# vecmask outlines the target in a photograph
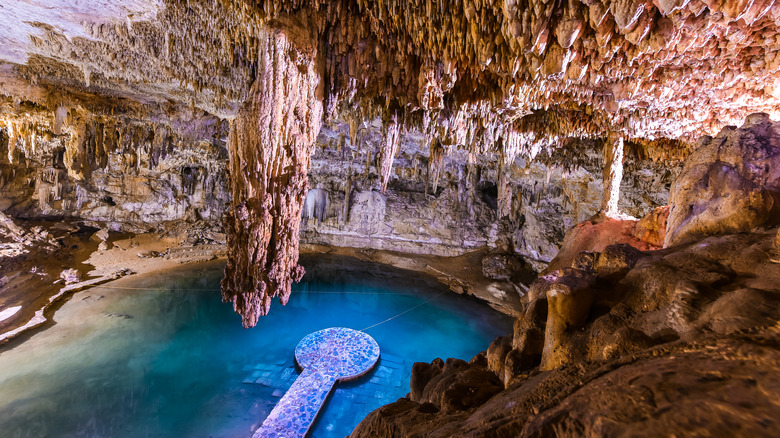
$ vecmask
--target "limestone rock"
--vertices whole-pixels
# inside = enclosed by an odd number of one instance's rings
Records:
[[[780,147],[780,123],[772,123],[767,114],[752,114],[741,128],[726,128],[714,138],[703,138],[694,153],[687,159],[683,170],[671,190],[668,230],[664,243],[667,247],[704,236],[723,233],[753,230],[758,227],[775,225],[780,218]]]
[[[512,338],[507,336],[503,337],[500,337],[493,341],[488,348],[487,353],[487,360],[488,368],[496,374],[500,373],[503,368],[503,364],[507,354],[512,348]]]
[[[770,250],[774,248],[777,230],[767,232],[710,237],[694,244],[680,245],[663,251],[641,254],[627,273],[601,279],[579,289],[562,300],[552,293],[529,302],[525,316],[515,324],[511,350],[507,352],[499,372],[506,388],[479,404],[475,403],[463,411],[450,406],[447,410],[405,399],[373,411],[353,432],[352,437],[401,435],[406,436],[575,436],[604,434],[653,435],[682,430],[705,434],[746,431],[757,436],[773,436],[780,430],[773,421],[763,425],[747,420],[757,415],[770,418],[776,404],[773,393],[758,389],[777,381],[780,371],[780,350],[777,346],[780,315],[780,265],[771,260]],[[438,400],[455,380],[441,379],[448,384],[423,388],[429,400]],[[539,350],[539,328],[544,326],[544,358],[535,364],[533,352]],[[499,339],[491,347],[495,359],[504,354],[507,339]],[[451,360],[453,373],[465,374],[469,364]],[[669,398],[669,382],[682,389]],[[569,285],[575,285],[576,271],[569,271]],[[614,296],[610,304],[600,298]]]
[[[254,327],[258,318],[269,311],[272,297],[278,297],[282,305],[287,303],[293,281],[299,281],[304,272],[298,263],[299,230],[304,199],[307,192],[307,173],[310,157],[322,119],[322,103],[317,93],[319,78],[315,71],[314,53],[292,44],[283,32],[267,31],[260,38],[263,44],[258,61],[261,67],[253,89],[253,96],[232,124],[228,141],[232,209],[226,220],[228,259],[222,284],[223,300],[232,302],[237,313],[241,314],[244,327]]]
[[[511,255],[502,255],[487,255],[482,260],[482,272],[485,277],[496,280],[508,280],[523,270],[524,267],[521,261]]]
[[[548,272],[565,267],[571,266],[575,259],[582,251],[597,252],[603,251],[607,246],[617,244],[627,244],[639,250],[658,249],[650,243],[641,240],[634,236],[637,221],[612,219],[599,216],[590,220],[582,222],[567,232],[560,250],[555,258],[544,272]]]
[[[540,366],[543,369],[550,369],[558,367],[571,361],[571,346],[565,333],[579,328],[584,324],[592,306],[596,299],[595,277],[586,271],[566,268],[547,275],[555,277],[555,281],[550,284],[546,291],[548,310],[545,337],[545,343]]]
[[[423,391],[426,386],[431,380],[433,378],[441,374],[444,368],[444,362],[438,358],[429,364],[421,362],[414,363],[412,369],[410,380],[410,392],[411,400],[417,401],[421,401],[423,396]]]
[[[60,277],[66,284],[70,284],[77,283],[81,281],[81,275],[79,271],[72,268],[61,271]]]
[[[623,277],[636,263],[641,256],[641,252],[632,246],[627,244],[615,244],[606,247],[599,255],[593,268],[594,273],[599,277],[613,277],[618,276]]]

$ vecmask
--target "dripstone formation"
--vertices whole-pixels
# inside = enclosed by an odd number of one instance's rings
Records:
[[[728,124],[740,124],[750,112],[775,112],[780,96],[774,85],[780,61],[777,33],[780,11],[773,0],[722,2],[696,0],[680,1],[511,1],[397,2],[341,0],[337,2],[176,0],[152,1],[136,0],[121,6],[96,1],[89,8],[62,2],[62,14],[20,2],[9,4],[1,37],[5,40],[0,76],[7,102],[1,124],[14,149],[25,136],[36,151],[37,138],[63,134],[72,145],[62,159],[77,180],[90,180],[93,167],[105,168],[110,153],[92,149],[91,142],[121,145],[122,151],[145,143],[118,138],[107,121],[72,125],[67,120],[114,116],[157,123],[176,113],[204,111],[212,117],[241,120],[239,108],[264,99],[252,85],[285,67],[266,63],[264,52],[280,37],[287,39],[291,53],[304,53],[319,91],[315,99],[324,110],[321,118],[292,114],[306,126],[284,128],[267,133],[270,143],[284,144],[289,128],[316,138],[321,123],[332,129],[349,125],[344,143],[351,149],[372,148],[379,177],[372,188],[387,194],[405,135],[412,133],[420,144],[429,177],[426,186],[435,194],[446,171],[443,159],[462,149],[466,153],[456,161],[468,166],[459,185],[459,204],[478,203],[474,190],[485,188],[490,199],[495,186],[496,211],[486,234],[508,238],[468,239],[467,248],[487,240],[513,242],[497,246],[541,268],[552,258],[568,223],[532,225],[536,218],[516,214],[529,206],[518,197],[515,166],[565,156],[547,174],[579,168],[586,148],[596,147],[602,154],[600,207],[609,216],[620,216],[621,154],[633,154],[644,159],[678,161],[689,153],[698,135],[712,135]],[[195,213],[212,224],[220,213],[207,194]],[[489,188],[478,170],[486,156],[497,160]],[[376,144],[361,145],[362,133],[378,119],[380,136]],[[248,323],[268,307],[259,305],[238,306]],[[262,186],[275,205],[285,205],[284,194],[267,184]],[[182,181],[203,178],[201,171],[176,167]],[[189,208],[178,202],[166,217],[176,220]],[[167,128],[150,142],[167,151]],[[68,215],[73,206],[49,208],[42,193],[43,210]],[[270,167],[285,167],[285,154],[272,154]],[[339,187],[349,201],[341,213],[350,216],[351,190]],[[237,242],[246,241],[229,225],[226,233]],[[254,219],[250,234],[268,235]],[[116,229],[138,218],[118,216]],[[279,296],[288,295],[287,282],[279,280]],[[299,225],[283,220],[294,234]],[[215,197],[222,206],[228,199],[220,194]],[[527,227],[520,238],[512,229]],[[237,291],[227,289],[227,300]],[[245,201],[231,201],[234,208]]]
[[[228,241],[228,260],[222,285],[224,300],[233,302],[235,310],[242,315],[245,328],[255,326],[258,317],[267,314],[273,297],[278,296],[283,305],[288,301],[292,281],[299,281],[305,271],[298,264],[298,241],[303,202],[307,191],[307,172],[311,154],[322,117],[322,103],[317,97],[318,82],[314,69],[314,51],[301,51],[292,46],[286,36],[279,32],[273,32],[259,53],[258,70],[260,74],[252,88],[253,99],[241,109],[232,124],[228,140],[230,183],[232,197],[231,208],[226,218]]]

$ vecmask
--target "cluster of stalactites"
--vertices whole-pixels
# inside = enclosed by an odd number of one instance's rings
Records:
[[[259,55],[257,78],[251,90],[251,97],[231,124],[228,142],[229,160],[229,181],[232,197],[230,213],[225,217],[228,242],[228,260],[222,285],[223,300],[232,302],[237,313],[241,314],[244,327],[255,326],[259,317],[268,313],[272,297],[278,297],[282,305],[288,301],[293,281],[299,281],[304,271],[298,264],[299,231],[304,199],[307,192],[307,174],[310,158],[322,118],[322,98],[318,94],[319,77],[315,68],[315,53],[300,50],[281,32],[270,30],[258,36]]]
[[[400,144],[400,126],[395,115],[392,120],[385,128],[385,132],[384,139],[381,150],[380,175],[381,191],[384,194],[392,171],[392,167],[395,157],[398,152]]]
[[[213,117],[195,118],[190,113],[186,114],[189,120],[186,128],[175,120],[156,114],[147,114],[143,117],[138,114],[107,114],[88,110],[80,105],[68,106],[61,103],[55,103],[48,106],[28,103],[25,107],[18,110],[0,107],[0,129],[7,138],[7,149],[0,161],[15,165],[24,158],[59,155],[52,152],[56,149],[61,152],[62,162],[70,178],[76,181],[88,180],[93,171],[108,168],[111,154],[116,154],[121,170],[135,174],[142,168],[155,169],[176,148],[181,148],[184,142],[193,141],[192,135],[206,137],[219,137],[220,125]],[[204,128],[207,132],[197,132]]]
[[[83,22],[90,39],[65,37],[53,27],[39,26],[40,34],[30,39],[36,55],[49,60],[23,70],[33,81],[56,72],[68,80],[109,89],[133,84],[145,95],[162,94],[167,98],[195,104],[210,111],[231,114],[230,107],[247,99],[250,82],[257,76],[260,33],[270,24],[290,29],[306,24],[306,31],[320,48],[319,60],[329,116],[357,107],[373,118],[382,110],[391,113],[401,109],[441,112],[449,120],[465,106],[486,104],[504,126],[529,113],[572,102],[587,109],[587,114],[610,121],[609,132],[619,132],[626,138],[675,138],[716,132],[725,124],[739,124],[747,114],[758,111],[774,112],[780,103],[780,89],[775,80],[780,70],[780,5],[774,0],[729,1],[703,0],[464,0],[436,1],[338,0],[334,1],[266,0],[230,2],[222,0],[167,0],[154,21],[110,25]],[[606,135],[603,129],[590,135]],[[591,129],[583,125],[572,129]]]
[[[278,2],[267,0],[255,2],[263,12],[272,15],[304,10],[314,17],[328,50],[324,55],[330,108],[341,103],[347,107],[379,105],[391,110],[405,108],[444,112],[449,119],[463,107],[484,101],[505,126],[525,114],[569,102],[587,107],[587,116],[608,120],[610,125],[595,132],[588,125],[576,126],[565,135],[574,136],[579,128],[596,137],[617,131],[627,138],[691,138],[720,129],[724,123],[737,123],[751,111],[772,111],[780,101],[780,90],[774,90],[774,78],[780,69],[780,41],[777,37],[780,11],[774,0],[729,2],[709,0],[570,0],[562,1],[528,0],[496,1],[468,0],[447,2],[347,0],[309,4],[297,1]]]

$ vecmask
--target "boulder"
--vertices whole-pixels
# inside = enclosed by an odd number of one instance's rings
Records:
[[[622,220],[609,218],[602,215],[598,215],[588,220],[581,222],[567,232],[558,254],[550,263],[546,270],[542,274],[548,273],[561,268],[572,266],[575,259],[582,251],[597,252],[603,251],[607,246],[620,243],[626,244],[643,251],[658,249],[659,247],[645,240],[641,240],[635,236],[637,221],[633,220]]]
[[[413,364],[410,380],[410,395],[412,400],[419,401],[422,399],[423,391],[428,383],[435,377],[442,373],[444,367],[444,363],[441,358],[437,358],[431,363],[418,362]]]
[[[760,113],[749,116],[741,128],[726,127],[714,138],[706,136],[700,139],[697,149],[688,157],[681,173],[672,186],[670,196],[671,206],[664,246],[667,247],[699,239],[709,235],[751,231],[763,226],[776,225],[780,219],[780,123],[773,123],[767,114]]]
[[[81,275],[78,270],[72,268],[61,271],[60,278],[64,280],[65,284],[72,284],[77,283],[81,281]]]
[[[482,260],[482,272],[484,277],[495,280],[508,280],[514,276],[517,273],[523,270],[524,266],[523,262],[513,255],[497,254],[495,255],[487,255]]]
[[[506,356],[512,349],[512,336],[502,336],[504,337],[499,337],[492,342],[488,348],[487,353],[487,357],[488,369],[497,374],[501,373]]]
[[[667,224],[670,208],[669,206],[662,206],[654,209],[636,223],[633,235],[638,239],[651,245],[659,247],[663,246],[664,239],[666,235]]]
[[[597,276],[601,278],[608,277],[623,277],[636,263],[641,256],[641,252],[632,246],[627,244],[615,244],[607,247],[597,258],[593,270]]]
[[[572,346],[570,340],[569,332],[579,328],[584,324],[589,314],[597,293],[594,287],[596,279],[590,272],[569,268],[567,268],[549,275],[557,275],[556,280],[547,287],[546,292],[548,307],[544,346],[540,368],[546,370],[556,368],[570,361]]]

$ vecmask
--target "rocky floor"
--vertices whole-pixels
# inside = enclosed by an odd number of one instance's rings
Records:
[[[688,436],[777,436],[780,432],[778,387],[780,380],[780,268],[775,230],[711,237],[694,244],[643,253],[620,245],[608,246],[601,254],[584,253],[574,263],[590,258],[595,264],[556,271],[535,281],[527,297],[525,315],[516,322],[514,335],[497,339],[487,351],[467,362],[455,359],[414,364],[410,396],[372,412],[355,430],[352,437],[523,436],[665,436],[672,432]]]

